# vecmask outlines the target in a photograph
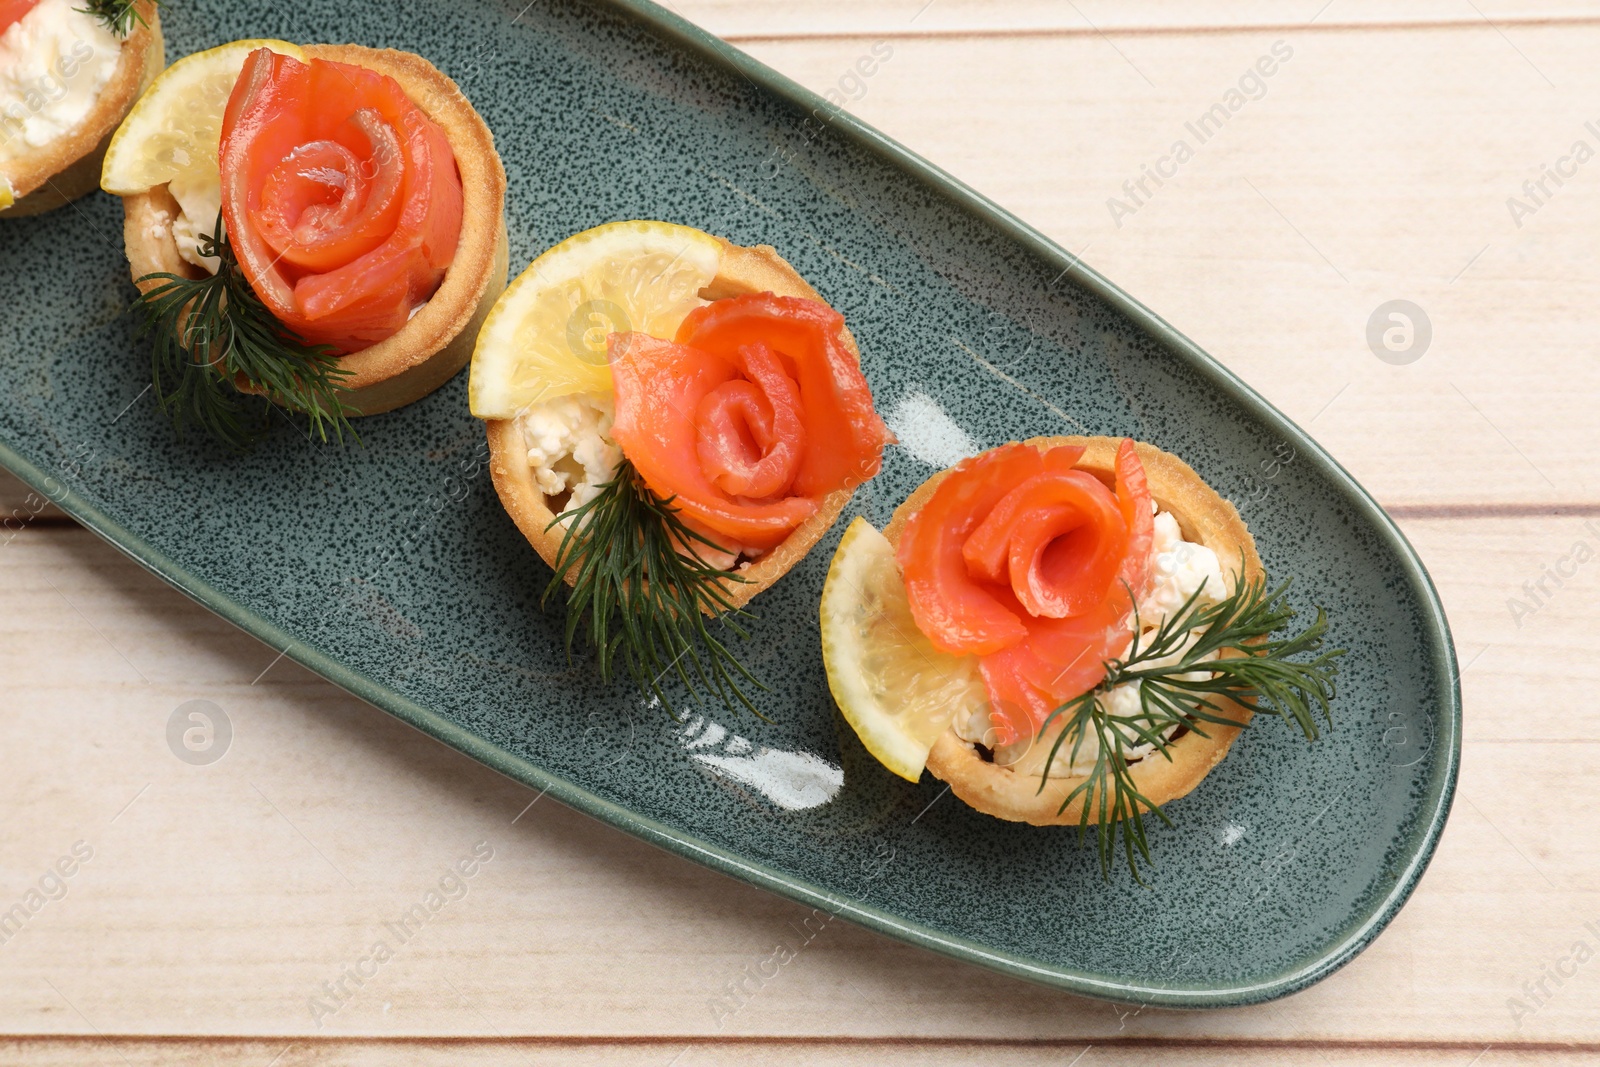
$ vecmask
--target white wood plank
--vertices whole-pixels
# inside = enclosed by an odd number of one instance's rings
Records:
[[[1505,677],[1475,666],[1466,673],[1469,739],[1457,811],[1417,896],[1373,948],[1329,981],[1279,1004],[1215,1013],[1130,1012],[994,976],[835,922],[732,1019],[719,1019],[712,1002],[728,979],[762,957],[803,910],[644,845],[530,793],[321,682],[194,606],[82,531],[25,531],[0,554],[0,668],[11,713],[0,719],[0,750],[9,753],[0,785],[0,904],[17,899],[81,839],[95,854],[0,952],[0,1033],[44,1035],[482,1036],[885,1037],[1095,1039],[1123,1037],[1340,1041],[1560,1042],[1590,1040],[1600,1024],[1587,969],[1518,1027],[1506,1005],[1600,915],[1594,827],[1547,814],[1600,806],[1600,781],[1586,760],[1596,732],[1584,727],[1578,740],[1522,744],[1507,720],[1494,726],[1498,688],[1538,681],[1572,665],[1542,627],[1596,632],[1597,598],[1577,588],[1517,631],[1495,614],[1500,589],[1481,561],[1534,558],[1567,535],[1559,522],[1409,523],[1464,632],[1505,641]],[[478,841],[495,849],[467,889],[329,1016],[310,1003]],[[224,708],[236,733],[226,757],[207,768],[181,763],[166,746],[165,725],[176,707],[199,698]],[[1520,703],[1526,738],[1559,734],[1548,720]]]
[[[1600,517],[1564,515],[1451,521],[1404,520],[1401,526],[1430,570],[1449,619],[1469,700],[1467,737],[1487,745],[1520,745],[1535,740],[1590,745],[1600,741],[1600,715],[1586,695],[1600,685],[1600,659],[1593,654],[1593,637],[1600,629]]]
[[[1600,373],[1584,312],[1600,295],[1600,268],[1586,236],[1600,226],[1600,185],[1583,169],[1518,228],[1506,201],[1580,139],[1600,149],[1600,138],[1583,127],[1600,87],[1600,71],[1589,60],[1600,37],[1597,27],[1531,26],[1507,35],[1482,26],[1373,33],[1260,33],[941,40],[885,37],[893,54],[864,79],[854,71],[870,40],[754,41],[749,51],[814,90],[851,96],[850,109],[1046,232],[1179,327],[1314,434],[1385,503],[1600,500],[1592,459],[1600,450]],[[1381,304],[1401,297],[1423,306],[1434,328],[1430,348],[1410,366],[1385,364],[1367,347],[1367,322]],[[1187,126],[1218,101],[1275,45],[1294,52],[1245,106],[1203,145]],[[1110,198],[1135,206],[1124,186],[1158,163],[1180,138],[1189,141],[1195,155],[1159,188],[1147,179],[1135,213],[1111,218]]]
[[[1479,3],[1471,6],[1448,0],[1415,0],[1402,6],[1376,0],[1232,0],[1226,3],[1177,3],[1170,0],[1078,0],[1070,4],[1044,0],[875,0],[870,4],[847,0],[671,0],[670,10],[732,40],[832,36],[1031,34],[1096,34],[1192,33],[1272,27],[1313,27],[1322,32],[1402,25],[1431,25],[1493,22],[1497,26],[1513,28],[1552,21],[1587,20],[1597,16],[1593,6],[1580,0],[1539,3]]]
[[[1277,1067],[1466,1067],[1475,1061],[1485,1067],[1575,1067],[1592,1062],[1592,1052],[1557,1049],[1334,1047],[1163,1044],[1142,1046],[1079,1042],[1007,1045],[966,1042],[946,1045],[917,1042],[734,1042],[719,1044],[665,1040],[630,1043],[584,1043],[482,1040],[380,1042],[353,1040],[230,1040],[168,1041],[39,1039],[0,1043],[4,1062],[46,1067],[104,1062],[167,1067],[252,1063],[284,1067],[382,1067],[401,1061],[413,1067],[447,1065],[551,1064],[557,1067],[585,1067],[596,1064],[648,1067],[741,1067],[757,1059],[832,1067],[856,1065],[963,1065],[978,1062],[1004,1067],[1061,1067],[1077,1061],[1088,1067],[1155,1067],[1180,1061],[1198,1067],[1270,1065]]]

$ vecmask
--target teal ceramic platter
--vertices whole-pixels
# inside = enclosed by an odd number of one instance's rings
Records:
[[[1415,554],[1372,499],[1299,429],[1153,314],[1019,221],[808,92],[654,6],[535,0],[365,5],[326,0],[277,5],[177,0],[163,14],[172,58],[246,36],[390,46],[424,54],[460,83],[493,129],[508,173],[512,270],[570,233],[610,220],[659,217],[781,251],[850,322],[879,405],[903,440],[823,544],[758,600],[745,660],[773,687],[761,702],[770,723],[708,707],[678,723],[562,652],[562,607],[539,605],[549,574],[500,507],[487,474],[484,431],[467,413],[465,373],[423,402],[360,423],[362,447],[320,446],[286,423],[249,457],[233,458],[198,440],[177,441],[150,398],[147,347],[133,336],[119,202],[100,193],[42,218],[0,221],[0,462],[163,579],[312,670],[461,751],[592,816],[710,867],[921,946],[1079,994],[1178,1007],[1262,1002],[1305,987],[1350,960],[1392,919],[1424,869],[1446,818],[1459,760],[1460,706],[1453,651],[1438,600]],[[915,787],[878,768],[835,712],[822,671],[815,611],[828,561],[848,518],[861,513],[880,526],[915,485],[965,452],[1031,436],[1075,432],[1135,436],[1181,456],[1242,510],[1272,576],[1294,576],[1296,606],[1325,605],[1346,657],[1333,733],[1308,746],[1280,722],[1257,722],[1194,794],[1169,806],[1176,826],[1154,828],[1148,889],[1115,871],[1108,885],[1073,831],[1005,824],[965,808],[928,775]]]

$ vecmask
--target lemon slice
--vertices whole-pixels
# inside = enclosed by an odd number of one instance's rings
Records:
[[[859,517],[850,524],[836,552],[824,586],[820,609],[822,654],[832,695],[867,750],[892,772],[915,783],[920,777],[932,746],[957,713],[969,714],[988,703],[975,656],[953,656],[936,649],[915,625],[892,546],[881,532]]]
[[[483,419],[512,419],[529,405],[576,393],[607,396],[613,391],[605,338],[613,332],[637,331],[670,340],[687,313],[707,302],[698,295],[719,271],[722,245],[715,237],[689,227],[652,220],[609,223],[574,235],[538,257],[505,291],[484,321],[471,362],[469,400],[472,414]]]
[[[183,58],[165,70],[142,95],[113,136],[104,159],[101,184],[106,192],[121,196],[140,194],[164,183],[176,183],[191,190],[220,187],[218,154],[223,112],[247,56],[262,46],[303,61],[304,55],[298,46],[278,40],[255,39],[238,41]]]

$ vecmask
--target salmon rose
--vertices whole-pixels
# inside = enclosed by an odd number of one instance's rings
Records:
[[[1124,440],[1118,451],[1114,489],[1075,466],[1085,450],[1077,446],[1059,446],[1044,452],[1024,444],[1009,444],[958,464],[939,483],[928,503],[908,521],[897,548],[913,618],[935,647],[949,654],[978,655],[999,745],[1033,734],[1053,709],[1093,688],[1105,675],[1104,661],[1122,650],[1131,635],[1128,622],[1132,604],[1148,590],[1153,526],[1151,500],[1143,469],[1131,441]]]
[[[777,545],[819,511],[823,497],[856,486],[878,473],[883,448],[893,437],[873,408],[870,388],[842,339],[843,317],[821,302],[766,292],[719,300],[689,312],[671,343],[639,333],[611,335],[609,347],[616,402],[612,437],[653,492],[680,509],[687,523],[728,550],[754,556]]]
[[[455,159],[444,131],[422,112],[393,78],[356,65],[317,59],[305,62],[261,48],[250,55],[234,87],[224,115],[220,148],[223,214],[228,236],[256,294],[282,324],[309,342],[329,345],[342,354],[359,350],[391,337],[437,289],[454,257],[462,225],[463,193]]]

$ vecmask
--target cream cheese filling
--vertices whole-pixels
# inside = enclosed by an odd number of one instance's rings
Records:
[[[168,185],[169,191],[180,207],[179,213],[171,222],[171,234],[179,254],[186,261],[215,275],[220,268],[220,261],[217,257],[203,256],[198,249],[201,235],[214,235],[221,208],[220,174],[209,174],[198,177],[185,174],[174,178]]]
[[[579,507],[597,497],[602,486],[613,478],[624,457],[609,433],[614,419],[613,397],[578,392],[526,407],[515,420],[527,450],[527,460],[536,486],[546,497],[567,499],[558,505],[563,513]],[[724,552],[696,540],[691,548],[705,563],[722,570],[744,569],[753,553],[740,551]],[[562,529],[570,527],[570,518],[559,523]]]
[[[527,450],[527,460],[538,490],[548,497],[568,496],[562,510],[577,508],[595,498],[604,484],[612,479],[622,459],[621,450],[609,436],[615,413],[612,397],[578,393],[567,395],[527,407],[515,420]],[[563,529],[571,520],[563,520]]]
[[[76,9],[82,0],[43,0],[0,35],[0,164],[49,145],[74,131],[87,117],[116,70],[121,56],[122,42],[97,18]]]

